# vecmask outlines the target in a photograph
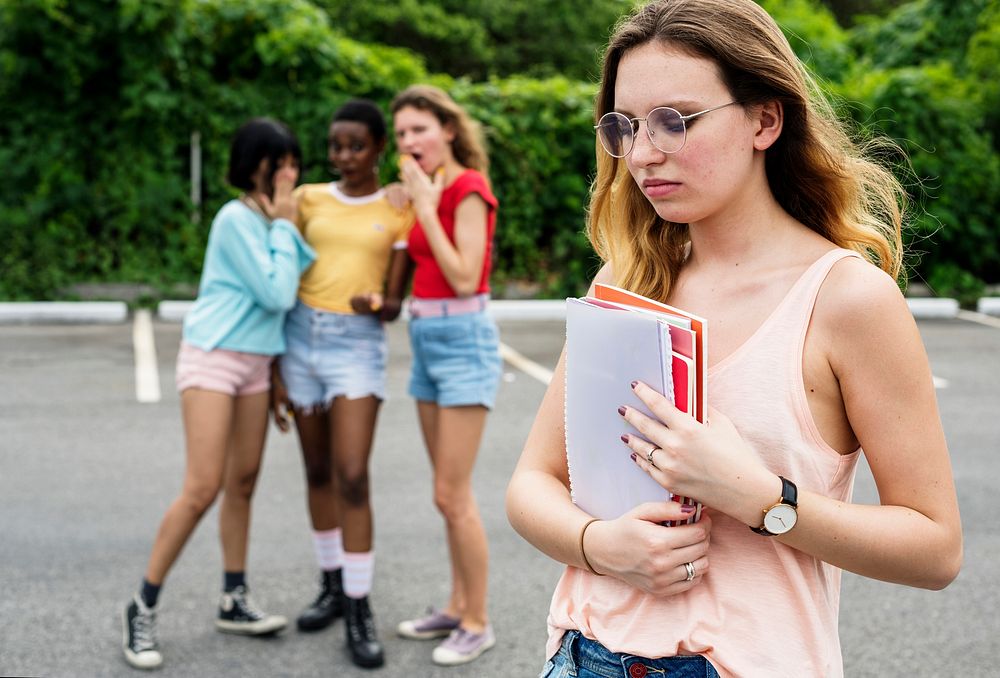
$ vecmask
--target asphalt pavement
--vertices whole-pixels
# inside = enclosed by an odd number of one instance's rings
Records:
[[[152,324],[162,399],[153,403],[137,403],[132,324],[0,326],[0,675],[65,676],[137,676],[121,657],[120,606],[138,586],[159,519],[179,488],[183,470],[183,441],[178,398],[171,385],[181,326],[163,321]],[[159,676],[487,676],[536,676],[542,665],[547,605],[561,568],[522,541],[506,522],[502,496],[545,388],[538,378],[507,364],[495,412],[490,417],[474,481],[490,542],[490,607],[498,645],[471,666],[444,669],[429,660],[433,644],[397,639],[395,624],[445,600],[448,571],[443,526],[431,502],[430,470],[420,440],[415,408],[405,392],[409,355],[403,322],[390,329],[389,399],[382,409],[372,462],[376,565],[373,607],[386,648],[387,666],[372,672],[352,667],[345,652],[343,622],[315,635],[290,630],[272,639],[249,639],[216,633],[213,622],[222,577],[215,508],[203,521],[166,582],[161,597],[159,635],[165,662]],[[919,322],[940,387],[938,395],[953,462],[965,529],[965,568],[947,590],[931,593],[844,574],[840,633],[847,676],[994,676],[999,643],[994,616],[1000,605],[1000,530],[996,519],[1000,471],[1000,328],[954,318]],[[315,574],[300,457],[294,435],[271,430],[255,502],[248,573],[250,586],[265,609],[294,618],[315,593]],[[545,369],[554,367],[565,333],[561,321],[502,321],[503,342]],[[863,464],[856,483],[855,501],[876,502],[874,486]]]

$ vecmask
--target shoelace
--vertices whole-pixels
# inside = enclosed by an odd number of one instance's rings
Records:
[[[137,616],[133,618],[133,644],[136,651],[141,651],[155,649],[156,645],[155,632],[155,613],[143,614],[141,611]]]
[[[244,613],[249,617],[256,620],[262,619],[267,616],[255,603],[246,590],[236,589],[231,594],[236,604],[240,606]]]
[[[331,605],[335,599],[334,593],[329,590],[321,590],[313,604],[316,607],[325,607]]]

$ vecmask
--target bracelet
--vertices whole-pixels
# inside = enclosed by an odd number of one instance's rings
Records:
[[[595,522],[597,522],[601,519],[593,518],[586,522],[580,532],[580,553],[587,570],[592,574],[598,576],[604,576],[596,571],[588,560],[584,547],[584,537],[588,527]]]

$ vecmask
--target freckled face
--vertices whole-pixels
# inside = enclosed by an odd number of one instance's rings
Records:
[[[394,116],[394,131],[399,153],[411,155],[426,173],[430,174],[453,158],[451,144],[454,138],[454,133],[442,124],[432,112],[407,106],[397,111]]]
[[[625,158],[629,172],[661,218],[678,223],[692,223],[711,217],[732,204],[738,192],[750,180],[754,156],[752,124],[742,106],[732,105],[687,121],[686,143],[679,151],[669,154],[660,151],[650,142],[645,121],[640,122],[632,152]],[[734,98],[723,83],[714,62],[654,42],[645,44],[626,52],[619,64],[615,86],[615,110],[631,118],[643,118],[655,107],[669,106],[687,115],[730,102]]]

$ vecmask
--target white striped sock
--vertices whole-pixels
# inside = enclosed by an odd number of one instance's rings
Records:
[[[356,599],[368,596],[372,588],[374,564],[374,552],[344,552],[343,584],[345,595]]]
[[[313,532],[313,543],[317,561],[321,570],[328,571],[339,569],[343,566],[344,558],[341,527],[329,530]]]

